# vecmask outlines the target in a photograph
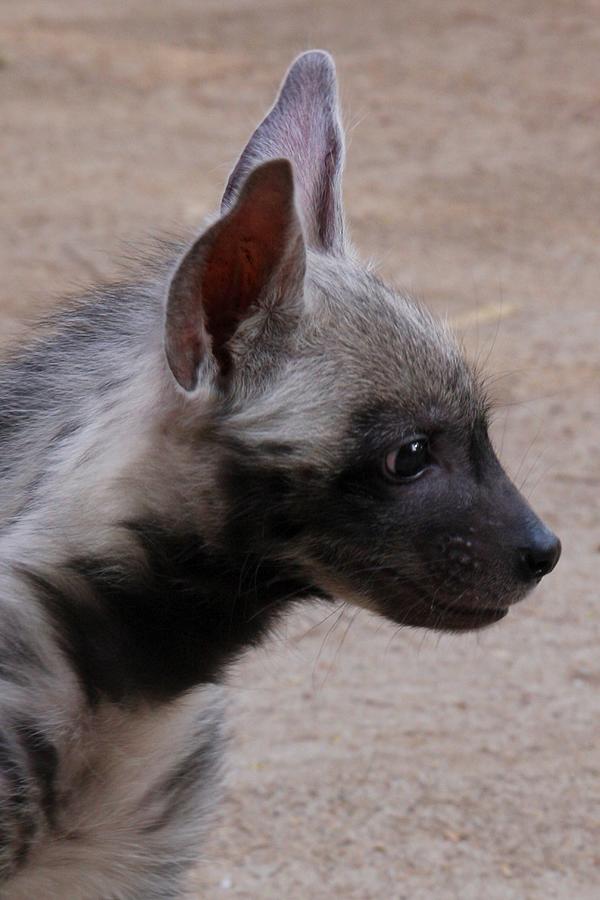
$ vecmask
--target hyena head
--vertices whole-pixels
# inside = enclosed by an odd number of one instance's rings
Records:
[[[394,292],[354,259],[345,236],[341,191],[343,137],[339,123],[334,66],[329,55],[315,50],[303,55],[292,65],[273,108],[253,134],[227,184],[220,216],[181,258],[170,280],[165,327],[165,356],[190,410],[203,408],[194,443],[197,453],[219,459],[208,498],[219,519],[211,539],[240,561],[246,557],[287,566],[306,587],[323,596],[337,596],[379,612],[398,623],[455,631],[481,627],[498,620],[557,564],[560,542],[539,520],[504,473],[488,439],[486,393],[449,330],[419,306]]]

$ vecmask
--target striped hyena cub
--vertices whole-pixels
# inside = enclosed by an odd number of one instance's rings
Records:
[[[454,631],[476,629],[500,620],[557,562],[560,545],[505,476],[488,439],[485,393],[449,331],[358,263],[346,238],[341,193],[343,153],[333,62],[325,52],[309,52],[294,63],[272,110],[255,131],[227,183],[220,214],[194,241],[146,270],[140,281],[97,290],[49,322],[38,338],[0,368],[0,678],[0,826],[2,897],[6,900],[165,900],[181,896],[213,803],[222,746],[220,681],[227,664],[263,637],[276,618],[301,599],[341,597],[407,625]]]

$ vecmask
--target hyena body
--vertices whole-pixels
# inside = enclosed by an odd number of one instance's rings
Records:
[[[345,241],[340,182],[343,150],[332,61],[316,51],[296,61],[271,112],[255,132],[229,180],[220,217],[189,247],[174,248],[164,262],[150,266],[139,282],[94,292],[49,322],[31,346],[15,353],[0,371],[0,674],[2,678],[0,733],[0,831],[2,895],[7,900],[66,897],[72,900],[149,900],[181,896],[215,800],[223,738],[221,673],[229,662],[260,638],[289,605],[310,597],[341,597],[405,624],[460,632],[499,620],[557,562],[559,546],[505,477],[488,442],[485,392],[447,330],[356,262]]]

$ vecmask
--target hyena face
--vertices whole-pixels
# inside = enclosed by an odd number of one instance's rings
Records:
[[[450,630],[477,628],[496,621],[556,564],[561,549],[557,538],[540,522],[501,469],[488,438],[486,396],[449,331],[418,306],[393,292],[353,259],[345,241],[340,186],[343,149],[332,62],[326,54],[315,52],[303,55],[290,70],[275,106],[253,135],[229,181],[223,202],[223,216],[200,237],[181,261],[171,281],[166,323],[166,353],[172,373],[193,404],[210,398],[210,424],[203,419],[197,446],[219,448],[212,506],[220,512],[214,538],[232,558],[251,557],[290,567],[299,583],[324,596],[336,595],[380,612],[398,623]]]

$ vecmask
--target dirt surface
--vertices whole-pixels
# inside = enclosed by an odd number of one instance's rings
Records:
[[[406,898],[412,900],[591,900],[600,896],[600,612],[597,599],[600,564],[600,4],[594,0],[462,2],[452,0],[300,2],[245,0],[22,0],[0,6],[1,179],[3,227],[0,312],[6,342],[24,330],[24,321],[76,287],[115,274],[119,257],[157,230],[194,228],[217,203],[227,172],[294,54],[314,44],[336,54],[350,138],[345,197],[354,239],[364,254],[379,259],[381,272],[454,320],[469,347],[498,379],[497,441],[510,472],[563,540],[564,556],[555,574],[502,624],[483,635],[450,638],[397,629],[362,612],[313,610],[294,618],[263,650],[248,657],[231,677],[233,735],[228,795],[199,872],[198,895],[208,898]]]

